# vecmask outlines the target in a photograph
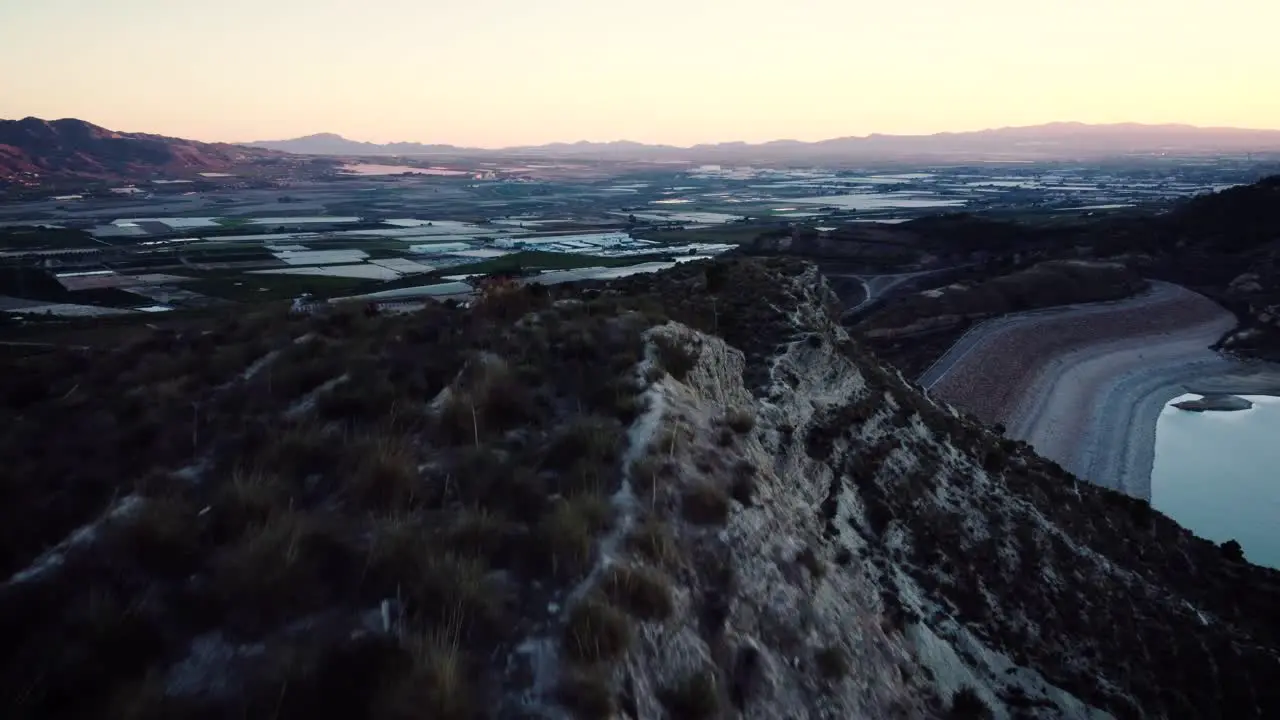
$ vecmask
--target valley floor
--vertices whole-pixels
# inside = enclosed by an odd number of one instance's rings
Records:
[[[1233,316],[1211,300],[1179,286],[1155,282],[1149,292],[1117,303],[1098,303],[1003,317],[983,324],[966,334],[920,381],[933,395],[974,413],[987,422],[1005,424],[1009,437],[1030,443],[1039,452],[1085,480],[1149,500],[1156,425],[1161,410],[1170,399],[1189,392],[1275,394],[1280,388],[1280,367],[1234,360],[1208,349],[1236,324]]]

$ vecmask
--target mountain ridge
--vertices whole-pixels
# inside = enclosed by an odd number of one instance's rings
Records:
[[[336,133],[323,133],[286,140],[249,142],[248,146],[302,154],[571,154],[662,159],[713,159],[718,156],[751,155],[764,158],[822,152],[853,157],[871,157],[888,154],[1012,154],[1035,158],[1047,153],[1018,144],[1030,141],[1058,145],[1052,149],[1065,156],[1082,156],[1169,151],[1201,153],[1214,152],[1280,151],[1280,130],[1193,126],[1185,124],[1170,124],[1053,122],[1039,125],[1011,126],[973,131],[951,131],[920,135],[902,135],[875,133],[864,136],[845,136],[815,141],[779,139],[756,143],[733,141],[682,146],[643,143],[629,140],[558,142],[497,148],[476,148],[452,145],[403,142],[381,144],[350,140]]]
[[[203,172],[224,172],[239,164],[283,156],[270,150],[246,147],[225,143],[206,143],[148,133],[127,133],[112,130],[75,118],[48,120],[28,116],[20,120],[0,120],[0,183],[41,180],[128,181],[157,176],[184,177]]]

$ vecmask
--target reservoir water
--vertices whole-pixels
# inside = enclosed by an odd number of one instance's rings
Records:
[[[1246,411],[1193,413],[1173,408],[1171,403],[1200,397],[1186,394],[1169,402],[1159,416],[1151,486],[1153,506],[1198,535],[1218,543],[1233,539],[1240,543],[1248,560],[1256,564],[1280,568],[1280,397],[1242,395],[1255,405]]]

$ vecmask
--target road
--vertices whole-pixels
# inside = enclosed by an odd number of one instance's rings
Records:
[[[830,278],[855,279],[862,283],[866,297],[855,306],[845,311],[846,315],[854,314],[875,302],[885,297],[898,287],[915,279],[968,267],[970,265],[961,265],[907,273],[887,274],[826,274]]]
[[[23,347],[49,348],[54,349],[69,349],[84,350],[91,349],[87,346],[79,345],[69,345],[39,342],[11,341],[0,341],[0,346]]]
[[[1110,312],[1127,305],[1138,306],[1158,303],[1171,299],[1179,290],[1176,286],[1159,281],[1150,281],[1151,287],[1143,293],[1118,300],[1073,304],[1003,315],[982,322],[972,327],[953,344],[951,348],[938,359],[916,380],[927,392],[948,375],[972,353],[996,335],[1021,325],[1039,322],[1048,318],[1070,314],[1089,315]]]

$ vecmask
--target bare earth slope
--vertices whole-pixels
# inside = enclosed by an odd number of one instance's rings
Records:
[[[151,336],[123,348],[18,362],[1,380],[6,482],[0,485],[0,632],[0,716],[31,718],[718,718],[1103,718],[1265,718],[1280,715],[1280,573],[1234,561],[1139,501],[1086,483],[926,397],[865,352],[838,325],[838,302],[814,267],[792,261],[698,263],[588,287],[528,288],[470,309],[436,305],[411,316],[365,318],[357,307],[310,319],[271,313]]]
[[[1165,401],[1182,393],[1184,381],[1242,371],[1247,368],[1208,349],[1236,324],[1232,315],[1208,299],[1175,285],[1156,282],[1150,291],[1132,299],[1111,303],[1096,303],[1007,316],[983,323],[964,335],[919,381],[931,394],[965,408],[987,422],[1005,424],[1009,437],[1030,443],[1040,452],[1086,480],[1144,498],[1150,497],[1149,479],[1156,418]]]

